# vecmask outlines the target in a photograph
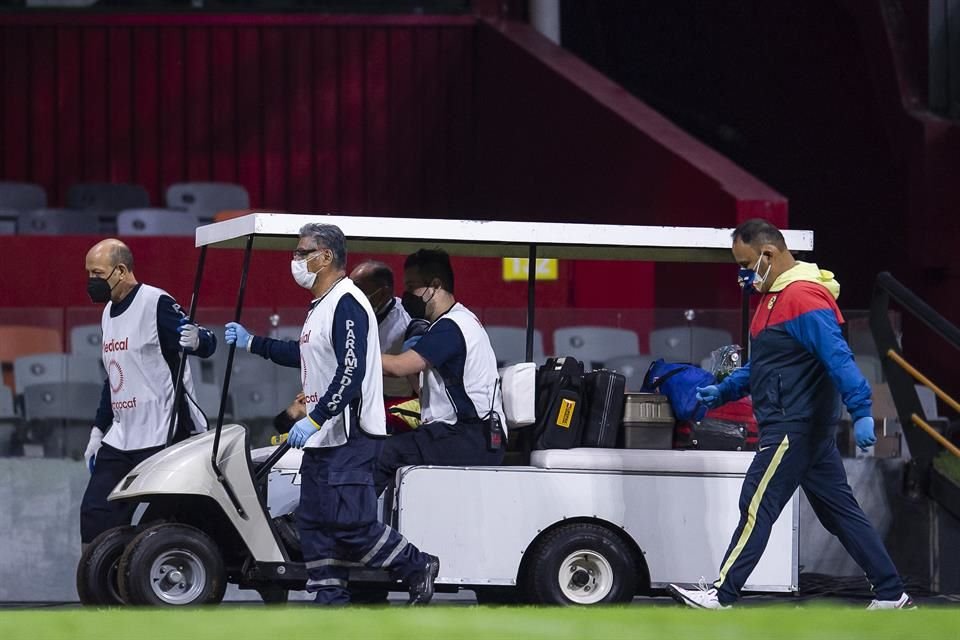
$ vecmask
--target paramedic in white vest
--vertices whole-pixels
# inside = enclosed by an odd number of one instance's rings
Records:
[[[474,314],[454,297],[454,276],[448,255],[442,250],[422,249],[407,257],[404,267],[405,292],[402,299],[403,305],[412,318],[423,318],[430,322],[428,330],[410,349],[398,355],[383,355],[383,370],[386,375],[401,376],[421,373],[421,426],[413,432],[394,435],[385,443],[378,462],[376,477],[377,491],[381,492],[394,478],[396,470],[403,466],[423,464],[464,466],[499,465],[503,459],[506,434],[496,357],[484,328]],[[491,428],[500,432],[491,438]]]
[[[426,604],[433,596],[433,583],[439,572],[439,559],[418,550],[400,534],[377,520],[377,499],[373,483],[374,465],[386,436],[382,384],[382,372],[376,318],[366,297],[345,274],[346,250],[344,233],[334,225],[312,223],[304,225],[290,266],[294,280],[313,295],[299,340],[278,340],[252,335],[239,323],[226,324],[225,341],[282,365],[301,368],[306,415],[289,430],[289,445],[305,449],[301,465],[301,495],[296,517],[308,578],[306,586],[320,605],[344,605],[350,602],[348,587],[349,566],[383,567],[408,585],[411,604]]]
[[[172,415],[177,372],[183,353],[207,358],[216,350],[216,339],[212,332],[191,323],[171,296],[161,289],[138,282],[134,274],[134,260],[130,249],[118,239],[106,239],[93,246],[86,255],[87,287],[92,302],[106,303],[102,316],[102,361],[107,374],[85,457],[91,476],[81,504],[81,539],[84,546],[106,530],[129,523],[136,505],[128,502],[108,502],[107,495],[137,464],[165,447]],[[179,418],[174,440],[178,441],[207,428],[204,415],[190,399],[195,397],[189,360],[184,371],[184,395],[178,408]]]
[[[394,273],[388,265],[380,261],[368,260],[357,265],[351,272],[349,277],[365,295],[373,308],[377,322],[381,354],[397,355],[403,351],[405,343],[425,332],[428,323],[421,319],[412,319],[403,306],[400,298],[394,296]],[[407,399],[417,394],[416,377],[404,378],[384,376],[383,389],[385,398],[400,398]]]

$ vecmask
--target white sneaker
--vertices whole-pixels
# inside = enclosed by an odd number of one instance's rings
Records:
[[[701,609],[729,609],[731,605],[722,605],[719,601],[717,595],[717,589],[711,586],[706,584],[705,580],[701,579],[696,589],[685,589],[674,584],[670,584],[667,589],[670,594],[675,600],[692,608]]]
[[[894,609],[916,609],[917,607],[905,591],[898,600],[881,600],[875,599],[867,606],[867,610]]]

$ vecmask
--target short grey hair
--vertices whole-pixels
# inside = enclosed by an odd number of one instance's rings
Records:
[[[317,223],[307,223],[300,228],[299,235],[300,238],[308,237],[313,238],[318,247],[328,249],[333,253],[333,263],[335,268],[341,269],[345,268],[347,256],[345,236],[340,228],[334,225]]]

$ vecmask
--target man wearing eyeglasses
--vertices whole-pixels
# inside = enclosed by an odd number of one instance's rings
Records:
[[[296,517],[308,578],[306,589],[314,594],[317,605],[346,605],[351,601],[348,586],[349,566],[383,567],[408,585],[411,605],[427,604],[433,596],[433,583],[439,572],[439,560],[410,544],[397,532],[377,519],[377,495],[374,491],[374,466],[386,436],[382,386],[382,367],[376,317],[364,293],[346,275],[346,246],[343,232],[334,225],[311,223],[301,227],[299,241],[290,266],[294,280],[313,295],[299,340],[278,340],[252,335],[239,323],[226,324],[225,341],[281,365],[301,368],[306,416],[298,420],[290,430],[288,441],[294,448],[303,448],[301,495]]]

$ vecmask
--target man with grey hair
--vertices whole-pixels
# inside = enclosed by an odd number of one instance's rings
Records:
[[[315,603],[325,605],[344,605],[350,602],[347,580],[350,566],[385,568],[409,586],[411,604],[427,604],[432,597],[434,580],[439,572],[439,558],[422,552],[377,518],[377,500],[373,479],[375,465],[386,434],[382,387],[382,368],[376,318],[367,297],[345,276],[346,250],[344,233],[334,225],[311,223],[303,226],[290,266],[294,280],[313,295],[299,340],[284,341],[252,335],[239,323],[227,323],[225,341],[280,364],[301,369],[306,416],[298,420],[289,431],[289,445],[305,449],[301,466],[301,494],[296,516],[304,558],[308,573],[307,590],[316,594]]]

